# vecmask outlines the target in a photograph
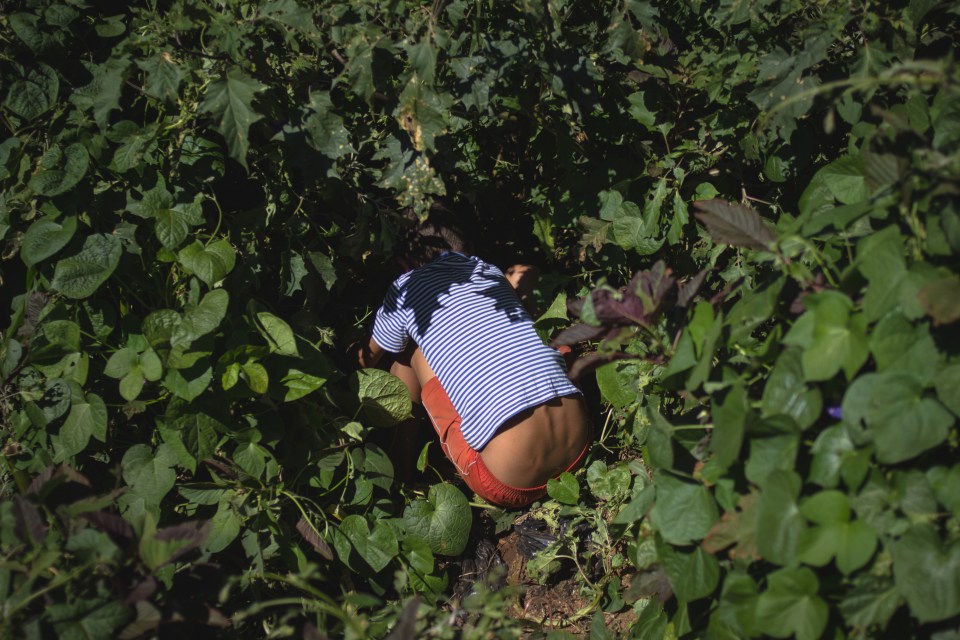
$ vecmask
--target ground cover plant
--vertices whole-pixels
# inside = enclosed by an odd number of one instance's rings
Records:
[[[858,2],[743,0],[579,3],[571,1],[261,1],[8,1],[0,18],[0,277],[4,312],[0,327],[0,631],[10,638],[272,637],[425,638],[547,637],[955,637],[960,627],[960,465],[957,461],[960,386],[960,72],[956,63],[960,8],[947,1]],[[592,397],[598,438],[585,469],[550,482],[549,498],[524,515],[488,509],[451,481],[427,444],[412,477],[400,479],[390,457],[392,426],[412,411],[402,383],[380,370],[357,370],[348,355],[396,270],[390,265],[409,209],[423,217],[437,200],[458,211],[486,258],[505,265],[522,258],[541,265],[539,330],[582,354],[573,371]],[[457,592],[472,528],[498,537],[518,528],[543,540],[519,582],[564,583],[576,610],[541,615],[505,571]]]

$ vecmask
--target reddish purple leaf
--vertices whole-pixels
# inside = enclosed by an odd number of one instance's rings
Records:
[[[564,330],[551,341],[552,346],[572,345],[589,340],[594,340],[607,333],[609,328],[588,325],[580,323],[568,328]]]
[[[683,308],[687,307],[699,291],[711,269],[703,269],[694,276],[681,285],[678,295],[677,306]]]
[[[305,518],[301,516],[296,526],[297,532],[323,557],[328,560],[333,560],[333,551],[325,540],[324,541]]]
[[[79,516],[90,522],[94,527],[103,532],[113,534],[120,537],[128,539],[133,538],[133,528],[128,522],[119,516],[105,511],[95,511],[82,513]]]
[[[773,231],[767,226],[755,210],[742,204],[729,202],[719,199],[694,202],[695,207],[701,211],[695,214],[698,219],[706,225],[711,236],[716,242],[758,250],[771,251],[777,239]]]
[[[18,539],[25,543],[31,542],[37,544],[44,540],[49,529],[38,507],[31,502],[16,494],[12,500],[12,512],[14,519],[14,533]]]

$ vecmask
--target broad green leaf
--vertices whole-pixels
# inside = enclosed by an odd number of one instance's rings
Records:
[[[922,384],[913,375],[890,372],[867,374],[858,378],[845,392],[842,408],[844,420],[856,424],[863,421],[873,439],[877,460],[886,463],[896,463],[908,460],[942,443],[946,438],[955,419],[943,405],[933,398],[924,396]]]
[[[459,489],[449,484],[437,484],[431,486],[426,499],[418,499],[406,506],[403,515],[403,521],[408,533],[422,538],[427,542],[434,553],[440,555],[459,556],[465,548],[469,537],[472,521],[472,516],[468,500]]]
[[[866,323],[863,315],[852,313],[852,301],[839,291],[828,290],[806,296],[804,303],[808,310],[799,320],[784,339],[784,343],[803,348],[802,364],[805,378],[809,381],[831,380],[842,368],[848,380],[852,379],[869,355],[866,333]]]
[[[240,370],[240,377],[244,379],[251,390],[258,394],[263,394],[267,392],[269,384],[269,375],[266,369],[262,365],[257,362],[251,362],[249,361],[242,364]]]
[[[132,208],[136,214],[156,220],[154,228],[156,236],[163,246],[171,250],[176,250],[188,236],[190,228],[203,222],[202,211],[199,196],[189,203],[175,203],[174,198],[165,188],[159,186],[143,194],[143,199]]]
[[[127,450],[123,457],[121,464],[123,479],[131,488],[132,494],[143,499],[147,505],[158,505],[162,499],[175,484],[176,474],[173,468],[177,463],[177,456],[173,449],[167,444],[161,444],[154,450],[146,444],[137,444]]]
[[[230,155],[246,169],[249,144],[249,127],[263,117],[252,109],[252,102],[255,94],[266,89],[264,85],[249,76],[238,67],[233,67],[227,73],[225,77],[207,86],[201,106],[202,111],[211,113],[215,121],[214,127],[226,140]]]
[[[163,380],[163,385],[176,396],[189,402],[200,396],[209,386],[213,378],[213,368],[204,361],[187,368],[169,368]]]
[[[116,637],[120,627],[129,621],[133,615],[129,608],[124,606],[119,600],[110,600],[105,603],[101,600],[76,600],[69,603],[54,602],[48,605],[44,612],[44,618],[52,624],[55,637],[62,640],[92,640]]]
[[[226,498],[219,503],[217,512],[211,520],[211,532],[204,545],[204,550],[211,553],[217,553],[223,550],[233,542],[239,534],[242,524],[241,517]]]
[[[213,331],[219,326],[226,314],[229,301],[229,295],[224,289],[216,289],[205,294],[197,306],[187,309],[181,322],[174,329],[170,338],[170,343],[172,347],[187,346],[197,339]]]
[[[797,499],[800,493],[802,482],[799,476],[792,471],[778,470],[772,472],[766,477],[759,503],[757,519],[757,532],[758,550],[765,559],[776,564],[788,565],[795,561],[798,543],[806,527],[804,519],[797,504]]]
[[[60,260],[56,265],[51,287],[69,298],[78,299],[90,296],[106,281],[118,266],[122,252],[122,246],[119,238],[115,235],[95,234],[87,237],[80,252],[72,256]]]
[[[764,416],[784,414],[794,419],[802,430],[813,425],[822,413],[822,400],[820,392],[817,388],[810,388],[804,382],[802,359],[802,350],[789,348],[782,352],[768,378],[762,396],[762,408]]]
[[[69,99],[81,109],[92,109],[95,121],[102,129],[106,129],[111,112],[119,108],[123,84],[130,64],[129,58],[111,58],[101,65],[84,61],[85,65],[93,77],[90,83],[73,91]]]
[[[882,372],[887,370],[902,373],[912,374],[926,386],[933,382],[938,376],[942,359],[931,334],[924,323],[914,327],[900,312],[893,312],[884,317],[874,328],[869,341],[871,352],[876,362],[878,371]]]
[[[264,311],[256,313],[256,328],[267,341],[271,351],[282,355],[299,357],[295,336],[289,325],[284,320],[269,312]]]
[[[383,427],[392,426],[406,419],[411,415],[412,405],[406,386],[400,379],[387,372],[376,369],[362,369],[351,375],[349,382],[351,388],[357,393],[364,421],[375,427]]]
[[[803,562],[815,566],[824,566],[835,556],[837,567],[845,574],[849,574],[866,564],[875,551],[877,544],[877,537],[872,527],[861,519],[850,523],[850,507],[846,496],[838,491],[823,491],[806,500],[801,506],[801,511],[806,518],[817,525],[804,531],[798,547],[799,557]]]
[[[715,455],[717,463],[724,469],[733,464],[739,457],[747,421],[750,411],[749,399],[744,386],[738,383],[733,385],[720,401],[718,396],[714,395],[713,414],[713,429],[710,442],[710,448]]]
[[[269,452],[261,446],[253,442],[242,443],[235,448],[232,456],[235,463],[248,474],[256,479],[260,479],[266,469],[267,464],[267,460],[271,457]]]
[[[557,479],[550,478],[547,483],[547,493],[552,499],[556,500],[562,504],[575,505],[578,503],[580,495],[580,488],[576,478],[570,472],[563,472]]]
[[[655,237],[657,230],[649,228],[644,219],[639,215],[639,211],[634,204],[635,213],[629,214],[621,214],[612,222],[613,238],[617,245],[627,250],[633,250],[643,256],[655,254],[663,244],[663,240]]]
[[[640,368],[634,363],[612,362],[599,367],[596,373],[597,383],[604,400],[615,408],[621,409],[636,401],[639,389],[638,380],[640,376]]]
[[[827,187],[837,200],[844,204],[852,204],[865,200],[869,197],[869,192],[864,175],[864,168],[862,156],[856,155],[854,156],[844,156],[818,171]]]
[[[694,547],[692,551],[680,550],[664,541],[658,536],[656,540],[657,554],[678,599],[685,603],[708,596],[715,590],[719,580],[720,568],[717,559],[699,546]]]
[[[865,629],[871,627],[884,628],[889,620],[902,603],[897,589],[892,579],[888,576],[876,576],[863,572],[854,579],[853,586],[840,603],[838,607],[848,626]]]
[[[291,368],[281,380],[281,382],[287,389],[284,398],[284,402],[288,402],[297,400],[322,387],[328,380],[328,376],[320,376]]]
[[[165,52],[157,52],[151,57],[137,60],[135,64],[146,73],[146,80],[143,87],[147,93],[167,103],[175,102],[179,94],[179,89],[183,75],[178,64]]]
[[[895,304],[900,282],[906,271],[906,265],[903,255],[903,239],[896,226],[889,226],[860,240],[857,246],[857,266],[861,273],[867,278],[871,285],[867,290],[865,305],[871,320],[878,318]],[[872,308],[873,312],[868,311]]]
[[[79,143],[73,143],[66,148],[60,157],[58,148],[53,149],[58,152],[55,161],[51,162],[52,166],[46,166],[48,162],[46,157],[42,163],[45,168],[30,179],[29,187],[39,195],[52,196],[63,194],[73,188],[86,175],[89,164],[89,156],[85,147]]]
[[[935,379],[935,386],[939,400],[957,416],[960,416],[960,363],[956,363],[942,369]]]
[[[822,634],[827,622],[828,606],[818,594],[819,584],[816,575],[809,568],[785,568],[768,575],[768,587],[759,597],[756,610],[758,627],[763,633],[778,638],[787,638],[794,635],[798,640],[817,640]]]
[[[901,596],[905,598],[914,616],[922,622],[944,620],[960,613],[960,542],[955,541],[948,546],[943,544],[934,527],[928,524],[915,524],[899,539],[892,546],[894,578]]]
[[[37,220],[27,229],[23,237],[20,249],[23,262],[28,266],[32,266],[57,253],[68,243],[75,233],[77,226],[77,216],[66,216],[60,224],[54,216],[48,216]]]
[[[143,321],[141,327],[143,334],[147,339],[152,347],[158,347],[170,341],[176,328],[178,327],[181,321],[181,315],[172,309],[160,309],[149,314]]]
[[[46,64],[34,62],[25,77],[13,81],[9,86],[7,97],[3,103],[4,107],[27,121],[34,120],[48,111],[56,104],[59,87],[59,81],[56,71]]]
[[[626,465],[622,463],[609,467],[602,461],[596,460],[588,467],[586,477],[588,485],[592,494],[601,500],[612,500],[616,496],[625,496],[629,493],[631,481],[631,474]]]
[[[377,522],[371,530],[365,518],[358,515],[349,515],[338,525],[334,538],[334,546],[342,561],[355,568],[355,564],[349,562],[351,547],[374,572],[378,572],[384,569],[399,553],[399,547],[396,535],[391,527],[384,522]]]
[[[234,249],[227,240],[219,239],[205,246],[197,240],[180,250],[177,255],[178,262],[189,272],[193,274],[210,287],[218,282],[231,272],[235,264],[236,258]]]
[[[97,395],[93,393],[88,393],[79,401],[74,401],[67,417],[60,431],[60,439],[63,450],[65,456],[70,457],[82,452],[87,447],[90,437],[94,437],[102,442],[106,441],[108,418],[107,408],[103,400]]]
[[[719,518],[717,506],[710,492],[703,484],[683,480],[665,472],[658,472],[655,477],[656,495],[656,502],[651,513],[651,524],[669,544],[685,545],[704,538]]]

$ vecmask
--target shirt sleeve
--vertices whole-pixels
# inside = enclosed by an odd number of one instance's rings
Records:
[[[372,336],[376,343],[385,350],[394,353],[400,353],[405,349],[409,338],[406,319],[408,314],[403,304],[403,289],[398,282],[394,282],[389,289],[382,305],[376,313],[372,332]]]

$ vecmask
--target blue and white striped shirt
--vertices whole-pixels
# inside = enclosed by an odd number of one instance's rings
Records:
[[[447,252],[429,264],[404,274],[392,284],[376,316],[372,334],[375,342],[387,351],[400,353],[411,339],[419,346],[462,420],[461,430],[468,445],[477,450],[482,449],[501,425],[516,414],[557,397],[580,393],[567,377],[561,354],[543,343],[533,328],[533,322],[499,268],[477,258]]]

